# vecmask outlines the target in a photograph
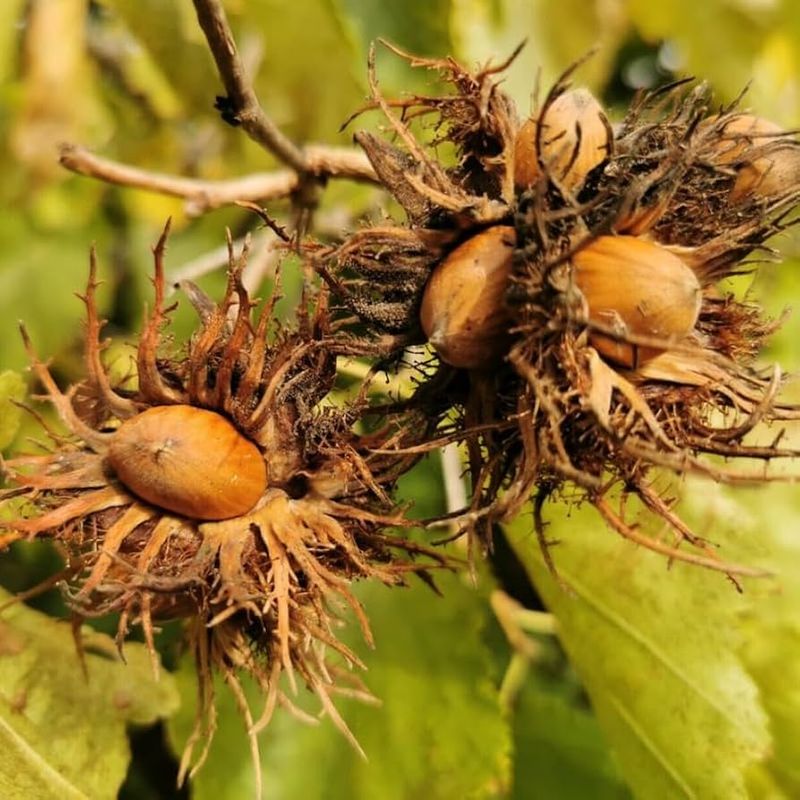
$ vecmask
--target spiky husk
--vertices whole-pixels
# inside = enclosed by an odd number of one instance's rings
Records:
[[[326,712],[357,747],[330,697],[338,691],[364,689],[343,667],[362,666],[357,655],[336,638],[344,608],[355,614],[367,643],[372,641],[366,613],[350,588],[353,580],[374,579],[389,585],[402,584],[408,574],[446,562],[442,556],[386,529],[411,525],[389,499],[392,483],[420,457],[400,451],[428,437],[437,423],[413,407],[398,403],[379,412],[381,423],[369,436],[356,432],[355,423],[366,414],[377,414],[366,401],[366,383],[353,403],[318,408],[333,386],[337,356],[370,350],[330,331],[326,292],[306,289],[294,328],[273,320],[274,294],[253,320],[254,305],[240,279],[247,252],[236,258],[231,247],[228,285],[223,301],[217,305],[191,284],[183,287],[199,314],[200,325],[181,355],[169,355],[166,332],[170,309],[164,307],[164,231],[155,249],[155,300],[136,347],[136,376],[113,387],[101,357],[101,322],[97,315],[94,253],[85,301],[87,317],[86,379],[63,393],[26,338],[34,372],[68,432],[54,435],[48,452],[15,457],[3,465],[11,486],[0,497],[12,519],[3,523],[2,547],[18,540],[46,536],[57,542],[67,561],[61,577],[68,602],[77,619],[119,613],[118,639],[120,648],[131,624],[140,624],[157,668],[154,632],[158,620],[186,619],[200,676],[198,721],[182,764],[182,776],[189,768],[195,743],[205,736],[206,746],[194,769],[203,761],[214,725],[212,672],[220,672],[237,696],[256,755],[256,737],[277,704],[294,707],[278,680],[284,672],[294,693],[298,676],[317,694]],[[269,466],[269,485],[252,511],[232,519],[204,522],[182,517],[142,501],[117,480],[106,459],[116,425],[151,407],[177,404],[209,409],[224,415],[261,450]],[[244,671],[265,691],[265,708],[257,721],[249,711],[238,679]]]

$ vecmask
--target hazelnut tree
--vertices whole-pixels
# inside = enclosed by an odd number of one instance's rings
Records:
[[[794,796],[798,709],[785,676],[800,670],[793,604],[800,572],[790,521],[795,514],[798,403],[785,372],[791,331],[774,303],[792,282],[787,263],[800,193],[800,143],[759,85],[742,97],[742,65],[779,73],[767,42],[785,28],[782,6],[756,30],[744,10],[721,13],[719,25],[744,44],[735,64],[699,57],[698,21],[689,15],[673,28],[659,14],[634,7],[585,30],[507,2],[493,21],[485,4],[442,3],[436,11],[410,3],[403,13],[306,2],[283,8],[194,0],[193,5],[37,0],[6,12],[20,23],[18,58],[5,67],[22,100],[7,127],[7,151],[20,162],[8,182],[26,242],[24,287],[17,264],[5,269],[23,336],[2,341],[9,370],[0,374],[2,473],[0,538],[7,595],[3,623],[7,752],[23,754],[0,767],[5,796],[116,796],[132,796],[396,796],[424,786],[435,796],[719,796]],[[515,41],[524,22],[534,35],[526,48]],[[63,345],[71,322],[82,321],[80,333]],[[695,66],[715,87],[684,75]],[[87,244],[88,266],[71,251]]]

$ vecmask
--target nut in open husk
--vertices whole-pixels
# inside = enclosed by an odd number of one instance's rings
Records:
[[[403,584],[407,575],[447,563],[445,556],[386,529],[402,530],[411,524],[389,498],[394,481],[419,458],[412,447],[435,434],[437,416],[410,405],[386,410],[370,434],[357,433],[358,419],[370,413],[365,386],[352,401],[319,407],[334,386],[336,356],[370,353],[370,346],[330,333],[327,290],[308,286],[303,301],[310,303],[295,325],[273,319],[274,296],[258,312],[241,280],[247,254],[230,252],[229,279],[224,298],[217,304],[190,283],[183,288],[201,318],[184,351],[169,350],[169,310],[164,305],[164,232],[155,250],[155,301],[136,345],[136,380],[113,384],[102,361],[94,260],[84,300],[87,314],[86,379],[63,393],[25,336],[33,370],[68,433],[55,436],[47,452],[16,456],[3,463],[10,487],[0,494],[0,545],[41,536],[57,541],[67,560],[60,576],[75,620],[117,613],[119,647],[133,624],[140,626],[158,669],[153,630],[160,620],[184,619],[198,667],[201,703],[196,727],[182,760],[181,776],[187,775],[196,742],[213,735],[213,672],[219,672],[235,692],[257,755],[256,737],[277,704],[293,709],[299,682],[304,682],[347,738],[359,747],[331,699],[340,686],[361,687],[356,676],[344,668],[362,665],[355,653],[336,638],[333,624],[348,607],[371,642],[368,617],[350,586],[357,579],[374,579],[389,585]],[[265,693],[265,712],[254,718],[240,688],[240,673],[247,673]]]
[[[444,361],[453,366],[472,369],[494,366],[508,347],[510,318],[505,305],[505,295],[509,285],[515,241],[514,227],[498,225],[476,234],[451,252],[434,268],[423,294],[420,314],[422,328],[430,343]]]
[[[768,120],[748,114],[738,114],[724,124],[723,137],[714,158],[715,164],[736,168],[736,179],[731,189],[730,200],[733,204],[750,198],[769,199],[791,189],[800,179],[800,142],[783,131],[780,126]]]
[[[613,133],[602,106],[586,88],[568,90],[557,96],[551,96],[538,114],[527,119],[520,127],[516,137],[514,149],[514,173],[516,187],[523,190],[530,187],[543,176],[550,179],[560,188],[570,193],[578,192],[591,172],[611,155],[613,148]]]
[[[695,273],[674,254],[650,241],[628,236],[600,236],[573,255],[574,281],[586,300],[589,320],[616,329],[617,333],[639,335],[651,338],[660,344],[653,346],[641,346],[592,331],[588,340],[602,356],[618,365],[634,368],[685,339],[694,329],[700,314],[702,296],[700,284]]]

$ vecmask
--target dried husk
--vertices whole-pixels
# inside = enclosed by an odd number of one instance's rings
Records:
[[[412,447],[433,434],[438,418],[402,404],[384,410],[370,435],[357,434],[354,424],[371,410],[366,399],[367,384],[350,405],[317,408],[333,387],[336,356],[380,352],[368,343],[354,349],[349,337],[330,333],[327,292],[306,290],[296,328],[281,327],[272,317],[274,295],[253,320],[254,305],[240,279],[247,253],[232,258],[224,301],[217,305],[193,286],[185,286],[200,315],[200,324],[183,355],[166,354],[163,259],[166,230],[155,250],[155,301],[138,341],[136,384],[112,385],[101,359],[100,322],[97,315],[94,257],[85,300],[87,311],[86,380],[63,393],[27,341],[34,372],[68,432],[43,453],[17,456],[4,464],[10,487],[0,497],[5,512],[1,545],[42,536],[55,540],[66,555],[65,592],[76,619],[119,613],[118,641],[121,648],[131,625],[140,625],[156,666],[155,625],[158,620],[182,618],[191,630],[199,677],[199,717],[182,765],[182,776],[190,769],[195,743],[207,739],[194,770],[204,758],[214,726],[212,672],[220,672],[233,690],[247,723],[255,758],[258,734],[277,704],[292,708],[298,680],[305,682],[343,733],[358,746],[330,698],[337,689],[336,662],[360,667],[359,658],[336,638],[335,624],[345,608],[355,615],[368,642],[372,640],[366,613],[350,588],[355,579],[375,579],[390,585],[403,584],[408,574],[445,563],[445,557],[386,530],[410,525],[388,496],[393,484],[419,457]],[[201,422],[204,414],[233,427],[265,462],[269,476],[256,501],[235,515],[208,514],[158,505],[161,486],[148,496],[111,455],[119,443],[114,428],[152,444],[151,414],[173,420],[175,412]],[[238,678],[248,672],[263,689],[266,707],[257,722],[244,701]],[[170,462],[161,477],[191,483],[202,478],[202,471]],[[187,426],[184,432],[203,447],[203,431]],[[289,692],[279,684],[282,673],[289,676]],[[81,416],[72,400],[80,389]],[[208,446],[218,447],[209,429]],[[213,464],[218,452],[204,456]]]

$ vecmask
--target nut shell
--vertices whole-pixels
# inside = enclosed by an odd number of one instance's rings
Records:
[[[480,369],[491,366],[504,353],[508,343],[509,314],[505,306],[504,298],[511,272],[516,235],[511,226],[494,226],[474,236],[453,250],[434,270],[424,291],[421,309],[421,324],[429,342],[445,362],[460,368]]]
[[[766,119],[747,114],[742,114],[734,117],[724,125],[723,132],[713,161],[720,166],[738,166],[737,176],[729,196],[731,202],[736,203],[753,197],[766,199],[780,194],[796,185],[800,179],[800,143],[790,136],[786,135],[780,126]]]
[[[595,332],[590,334],[590,343],[607,359],[619,365],[634,368],[667,349],[670,343],[683,339],[692,331],[698,319],[702,298],[701,288],[695,273],[677,256],[656,244],[646,240],[628,236],[602,236],[573,256],[574,280],[586,300],[590,320],[627,334],[665,339],[664,348],[638,346]]]
[[[545,109],[539,118],[531,117],[521,125],[515,141],[515,183],[519,189],[530,187],[539,179],[544,169],[548,177],[561,188],[573,193],[578,192],[583,185],[589,173],[609,156],[613,146],[613,135],[602,106],[588,90],[580,88],[562,93]],[[537,153],[537,135],[539,147]]]
[[[243,436],[228,420],[216,413],[187,405],[155,406],[123,422],[112,438],[108,453],[108,461],[120,481],[132,492],[147,502],[178,514],[198,520],[223,520],[247,513],[254,507],[266,488],[267,476],[265,461],[257,446]]]
[[[515,139],[514,154],[514,181],[516,186],[521,189],[530,188],[542,173],[538,163],[538,157],[536,145],[536,140],[538,123],[536,117],[530,117],[523,122],[518,131]]]

